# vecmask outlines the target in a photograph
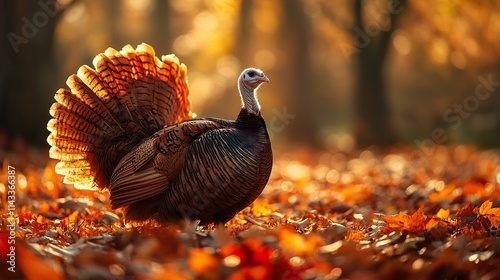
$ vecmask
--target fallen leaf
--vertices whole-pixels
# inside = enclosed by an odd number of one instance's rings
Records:
[[[448,210],[444,210],[446,209],[441,208],[436,215],[436,217],[441,219],[444,220],[448,220],[450,216],[450,211]]]
[[[423,207],[420,207],[416,212],[411,215],[405,214],[401,212],[395,215],[382,217],[382,220],[386,222],[386,228],[393,230],[401,230],[401,231],[405,230],[411,233],[415,233],[425,231],[428,218],[427,216],[423,215]]]
[[[489,200],[486,200],[479,208],[479,214],[485,217],[490,221],[491,225],[491,227],[495,227],[496,228],[500,227],[500,208],[491,208],[493,202]]]

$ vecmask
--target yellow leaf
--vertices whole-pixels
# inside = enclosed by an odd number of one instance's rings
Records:
[[[447,210],[441,208],[436,215],[436,217],[441,219],[445,220],[449,219],[450,212],[451,211]]]
[[[437,219],[433,218],[429,220],[426,225],[426,229],[428,229],[428,230],[438,225],[439,225],[440,221]]]
[[[479,214],[487,218],[491,223],[491,227],[496,227],[496,228],[500,227],[500,208],[491,208],[493,202],[488,200],[489,201],[485,201],[480,207],[479,210]]]
[[[267,199],[256,199],[252,205],[251,210],[252,214],[256,216],[262,216],[271,215],[272,213],[273,212],[277,210],[277,208],[273,206],[269,203]]]
[[[492,204],[492,201],[486,200],[488,201],[483,202],[479,209],[479,214],[483,215],[488,214],[488,212],[491,208]]]
[[[77,217],[78,217],[79,213],[79,212],[80,211],[76,210],[68,216],[68,221],[72,223],[73,222],[75,222]]]

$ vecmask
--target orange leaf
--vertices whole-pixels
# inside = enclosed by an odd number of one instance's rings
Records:
[[[488,200],[484,202],[483,202],[479,209],[479,214],[483,215],[487,214],[489,210],[490,210],[492,205],[492,201]]]
[[[442,221],[439,221],[441,220],[435,218],[431,218],[427,223],[426,225],[426,229],[428,230],[434,227],[439,225]]]
[[[429,195],[429,200],[432,202],[446,201],[450,201],[454,198],[456,197],[456,193],[457,187],[455,184],[451,183],[438,192],[434,192]]]
[[[394,230],[396,229],[401,230],[406,230],[413,233],[427,230],[426,229],[426,225],[428,220],[427,216],[423,215],[423,207],[420,207],[416,212],[411,215],[405,214],[401,212],[395,215],[391,216],[387,216],[382,219],[387,223],[387,227]]]
[[[345,239],[347,240],[356,241],[360,241],[365,240],[365,232],[364,230],[360,230],[356,231],[351,229],[349,229],[346,233]]]
[[[35,217],[31,212],[21,212],[19,215],[19,225],[22,225],[26,223],[27,222],[32,221],[36,218]]]
[[[426,224],[426,228],[428,231],[433,230],[431,231],[442,230],[446,230],[447,225],[451,224],[455,224],[454,220],[450,219],[450,210],[441,208],[435,216],[430,218]]]
[[[500,227],[500,208],[491,208],[493,202],[488,200],[489,201],[485,201],[480,207],[479,210],[479,214],[487,218],[491,223],[491,227]]]
[[[76,210],[68,216],[68,220],[71,224],[72,223],[76,222],[77,218],[78,218],[80,213],[78,212],[80,211]]]

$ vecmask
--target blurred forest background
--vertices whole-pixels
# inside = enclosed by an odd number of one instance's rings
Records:
[[[141,0],[17,0],[0,2],[0,59],[0,150],[12,149],[16,139],[28,144],[46,148],[48,112],[57,88],[65,87],[66,78],[84,64],[91,65],[94,56],[109,47],[120,49],[127,44],[135,46],[143,42],[152,44],[158,56],[174,52],[187,66],[194,112],[203,117],[235,118],[241,107],[236,88],[236,81],[241,69],[252,66],[263,69],[272,82],[261,87],[259,98],[274,142],[323,148],[346,150],[373,145],[386,146],[400,144],[428,147],[435,144],[471,143],[485,148],[500,146],[500,2],[465,0],[408,1],[404,0],[302,0]]]

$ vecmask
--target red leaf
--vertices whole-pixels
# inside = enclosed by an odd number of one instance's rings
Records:
[[[457,223],[458,227],[469,227],[475,230],[485,230],[490,229],[491,223],[485,216],[478,214],[481,210],[477,207],[473,208],[472,204],[466,204],[464,207],[457,211]]]

